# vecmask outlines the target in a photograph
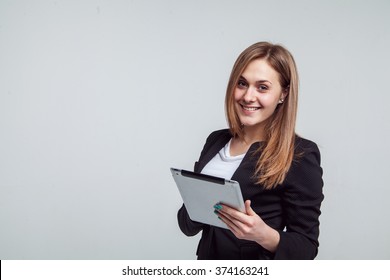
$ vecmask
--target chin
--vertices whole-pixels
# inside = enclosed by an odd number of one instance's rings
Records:
[[[242,121],[242,125],[246,127],[251,127],[257,125],[257,123],[243,122]]]
[[[254,122],[243,121],[241,122],[244,127],[264,127],[262,126],[266,123],[264,121]]]

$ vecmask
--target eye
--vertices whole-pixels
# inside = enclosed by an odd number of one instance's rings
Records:
[[[239,80],[237,84],[237,87],[243,89],[241,88],[246,88],[248,86],[247,82],[243,80]]]
[[[262,91],[267,91],[268,90],[268,86],[264,85],[265,84],[261,84],[258,86],[258,90],[264,92]]]

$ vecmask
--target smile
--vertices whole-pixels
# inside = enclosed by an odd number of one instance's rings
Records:
[[[248,107],[240,104],[243,109],[247,111],[255,111],[260,109],[262,107]]]

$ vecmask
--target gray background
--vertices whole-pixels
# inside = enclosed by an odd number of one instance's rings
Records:
[[[181,233],[176,223],[176,212],[182,202],[169,171],[170,166],[191,169],[209,133],[213,130],[226,127],[223,102],[228,77],[235,59],[242,50],[254,42],[265,40],[285,45],[295,56],[301,79],[300,103],[297,130],[299,134],[316,142],[322,151],[325,187],[325,199],[322,209],[319,259],[390,259],[389,190],[387,179],[390,154],[389,112],[390,34],[390,1],[179,1],[105,1],[101,0],[79,1],[0,1],[0,259],[193,259],[199,236],[188,238]]]

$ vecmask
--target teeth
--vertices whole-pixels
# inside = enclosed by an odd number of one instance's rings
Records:
[[[244,109],[250,111],[255,111],[261,108],[257,107],[247,107],[243,106]]]

